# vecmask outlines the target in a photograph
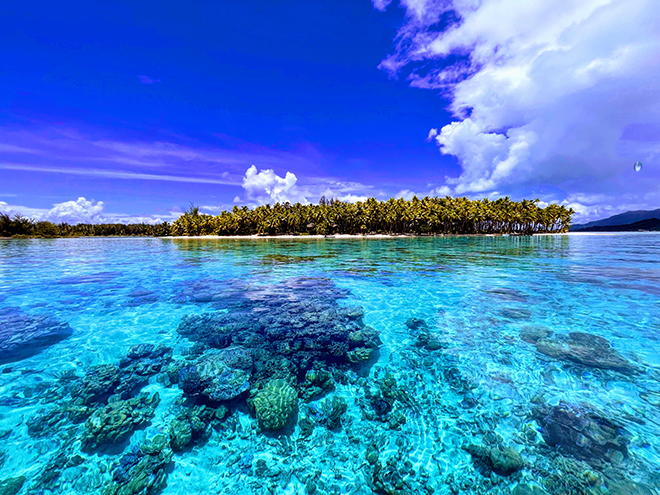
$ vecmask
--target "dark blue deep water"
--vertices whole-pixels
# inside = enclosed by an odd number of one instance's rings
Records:
[[[511,237],[268,240],[118,239],[0,240],[0,494],[337,494],[658,495],[660,478],[660,234]]]

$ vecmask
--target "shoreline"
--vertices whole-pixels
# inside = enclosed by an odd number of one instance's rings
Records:
[[[443,238],[466,237],[524,237],[547,236],[602,236],[660,234],[660,232],[652,231],[639,231],[633,232],[621,231],[619,232],[575,232],[553,233],[537,233],[529,235],[517,234],[448,234],[426,235],[404,234],[346,234],[324,235],[237,235],[227,236],[213,235],[191,236],[83,236],[59,237],[0,237],[0,240],[47,240],[70,239],[131,239],[198,240],[202,239],[211,240],[273,240],[282,239],[291,240],[332,239],[343,240],[366,239],[375,240],[405,238]]]
[[[253,240],[290,239],[296,239],[300,240],[311,239],[382,239],[409,238],[429,238],[452,237],[530,237],[538,235],[564,235],[567,233],[546,233],[542,234],[525,235],[513,234],[448,234],[426,235],[404,234],[357,234],[313,235],[238,235],[226,236],[214,235],[192,236],[174,236],[160,237],[160,239],[175,239],[179,240],[184,239],[234,239]]]

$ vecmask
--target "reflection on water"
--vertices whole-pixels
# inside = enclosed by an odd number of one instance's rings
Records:
[[[635,234],[611,236],[470,237],[441,238],[256,240],[216,239],[116,239],[0,240],[0,493],[133,494],[235,493],[240,494],[375,494],[653,495],[660,488],[660,236]]]

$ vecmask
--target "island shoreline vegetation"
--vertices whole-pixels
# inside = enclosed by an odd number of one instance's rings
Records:
[[[538,206],[539,200],[512,201],[507,197],[492,201],[487,199],[471,200],[467,198],[431,197],[380,201],[374,198],[352,203],[322,197],[318,204],[280,203],[253,208],[236,206],[217,215],[205,215],[192,203],[178,219],[171,223],[147,224],[72,224],[38,221],[16,214],[0,213],[0,237],[31,238],[137,236],[154,237],[181,236],[214,236],[349,235],[389,234],[394,235],[482,235],[494,234],[525,235],[568,232],[574,211],[562,205],[552,204],[545,207]]]

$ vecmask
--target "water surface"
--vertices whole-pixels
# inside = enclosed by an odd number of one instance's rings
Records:
[[[0,240],[0,480],[24,481],[20,493],[131,493],[344,494],[399,493],[530,494],[658,494],[660,475],[660,235],[629,234],[580,236],[271,240],[113,239]],[[255,415],[253,398],[273,379],[290,383],[296,406],[284,428],[269,432]],[[237,396],[223,401],[189,385],[211,360],[217,376],[229,368]],[[249,353],[254,365],[242,371],[224,355],[217,359],[222,348]],[[337,334],[337,354],[323,334],[326,330]],[[189,443],[171,431],[191,430]],[[100,424],[115,421],[122,433]]]

